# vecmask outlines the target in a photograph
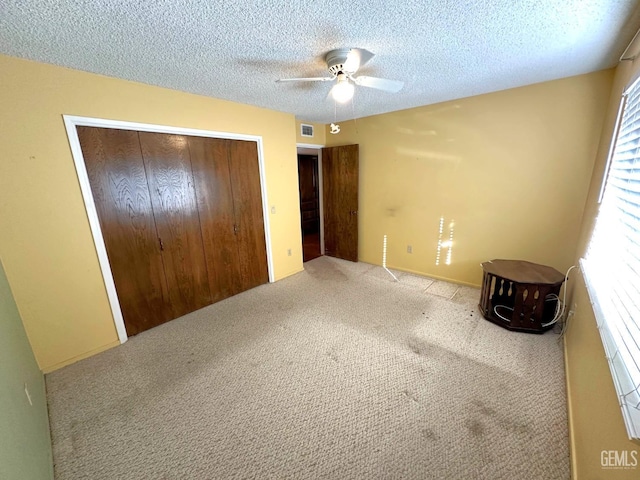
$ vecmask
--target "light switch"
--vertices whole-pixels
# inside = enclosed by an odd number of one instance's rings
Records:
[[[276,213],[276,206],[274,205],[272,206],[271,207],[271,213],[274,214]]]

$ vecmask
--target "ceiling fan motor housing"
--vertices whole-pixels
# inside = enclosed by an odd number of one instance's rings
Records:
[[[348,95],[352,95],[353,84],[385,91],[395,93],[402,89],[404,82],[400,81],[361,75],[354,76],[361,66],[365,64],[374,57],[373,53],[365,49],[357,48],[343,48],[332,50],[325,54],[324,58],[331,76],[329,77],[293,78],[279,79],[278,82],[299,81],[337,81],[331,91],[335,93],[336,89],[345,91],[344,99],[352,98]]]
[[[345,49],[338,49],[330,51],[326,54],[325,58],[330,72],[336,77],[339,73],[344,73],[344,64],[346,63],[348,54],[351,50],[347,48]],[[353,71],[348,73],[354,73]]]

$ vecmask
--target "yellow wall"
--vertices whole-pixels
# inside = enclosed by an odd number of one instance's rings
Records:
[[[577,272],[572,278],[572,300],[568,303],[576,314],[569,319],[565,341],[565,356],[568,392],[568,401],[571,438],[572,475],[574,479],[584,480],[607,479],[640,479],[640,467],[628,470],[602,470],[600,454],[603,450],[628,451],[634,450],[640,452],[640,446],[628,440],[620,409],[588,294],[581,273]],[[591,233],[598,206],[597,202],[622,92],[640,70],[640,58],[633,62],[623,61],[617,68],[603,127],[586,204],[575,264],[583,254]]]
[[[296,139],[297,143],[303,144],[307,144],[318,145],[324,146],[326,140],[326,136],[325,125],[323,124],[305,121],[296,120],[296,129],[297,135]],[[301,123],[314,126],[314,137],[303,137],[301,134]]]
[[[476,285],[481,283],[481,262],[496,258],[517,258],[550,265],[563,272],[573,263],[582,214],[602,122],[610,91],[613,71],[610,70],[478,96],[340,123],[341,134],[327,136],[327,145],[358,143],[360,147],[360,199],[359,257],[361,261],[381,264],[383,234],[388,236],[388,266],[400,269]],[[449,224],[454,223],[451,265],[445,265],[446,251],[442,252],[440,266],[435,265],[441,216],[444,220],[443,241],[449,238]],[[407,245],[412,245],[413,253],[407,254]]]
[[[302,270],[302,261],[296,152],[295,120],[293,115],[96,75],[0,55],[0,226],[0,253],[39,366],[46,372],[117,344],[117,338],[62,118],[64,114],[256,135],[263,136],[269,206],[277,205],[277,213],[269,215],[275,278],[280,279]],[[293,256],[286,256],[290,247]]]

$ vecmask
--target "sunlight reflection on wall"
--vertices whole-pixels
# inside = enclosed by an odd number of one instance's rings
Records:
[[[452,255],[455,223],[453,219],[448,223],[448,239],[445,239],[445,220],[444,216],[440,216],[439,227],[438,240],[436,252],[436,258],[435,265],[440,265],[442,256],[444,255],[444,261],[445,265],[450,265],[452,260]]]

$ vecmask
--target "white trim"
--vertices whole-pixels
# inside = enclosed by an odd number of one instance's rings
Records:
[[[67,115],[63,115],[64,122],[91,230],[117,333],[120,342],[124,343],[127,339],[126,329],[111,270],[101,229],[77,132],[76,126],[85,126],[173,134],[253,141],[257,143],[265,235],[269,282],[274,283],[274,273],[270,231],[263,144],[261,136],[212,131],[179,127],[131,122]]]
[[[619,58],[619,62],[626,61],[631,61],[635,60],[640,52],[637,51],[639,49],[636,41],[640,33],[640,30],[638,30],[623,52]],[[626,56],[629,51],[633,48],[636,51],[629,57]]]
[[[94,242],[114,321],[120,343],[124,343],[128,338],[115,286],[97,213],[79,140],[77,133],[76,126],[82,125],[76,121],[76,117],[63,116],[65,125],[78,178]]]
[[[621,386],[621,376],[623,372],[618,371],[613,361],[616,356],[616,351],[608,337],[610,334],[606,319],[606,314],[598,295],[597,287],[594,285],[595,273],[591,271],[589,261],[584,258],[580,258],[580,269],[583,275],[583,279],[586,287],[604,350],[606,359],[609,366],[615,390],[618,397],[618,402],[621,409],[624,424],[626,428],[629,439],[633,441],[640,441],[640,410],[635,409],[623,400],[624,390]]]
[[[297,149],[303,149],[320,150],[326,146],[322,145],[314,144],[300,143],[296,143]]]
[[[270,218],[269,205],[267,191],[266,171],[264,163],[264,154],[262,137],[256,137],[256,139],[258,150],[258,159],[263,211],[263,218],[265,238],[267,253],[267,262],[269,283],[275,283],[272,249],[270,231]]]
[[[319,225],[320,233],[320,250],[322,255],[324,255],[325,248],[324,227],[324,217],[323,194],[323,184],[322,161],[322,150],[324,146],[312,144],[307,144],[297,143],[297,154],[306,154],[317,155],[318,161],[318,197],[319,205],[320,227]],[[303,151],[306,150],[314,150],[315,152],[311,153]]]

